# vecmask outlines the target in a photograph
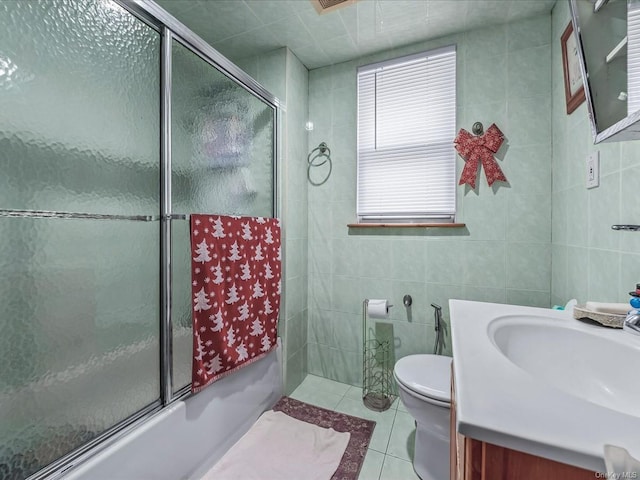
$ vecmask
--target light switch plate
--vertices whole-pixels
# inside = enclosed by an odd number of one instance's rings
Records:
[[[598,187],[599,185],[599,151],[595,151],[587,156],[586,163],[586,186],[588,189]]]

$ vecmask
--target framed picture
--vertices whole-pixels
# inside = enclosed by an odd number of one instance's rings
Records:
[[[585,99],[585,93],[578,55],[578,45],[571,21],[569,23],[561,37],[562,58],[563,62],[564,82],[566,102],[567,114],[571,114]]]

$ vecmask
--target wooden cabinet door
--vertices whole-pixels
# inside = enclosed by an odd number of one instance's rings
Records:
[[[551,460],[466,437],[457,432],[456,423],[456,412],[455,381],[452,364],[451,381],[450,454],[450,480],[544,480],[551,479],[574,480],[592,480],[599,477],[595,472],[576,467]]]
[[[533,455],[483,442],[482,443],[482,480],[538,480],[551,479],[574,480],[593,480],[599,476],[595,472]]]

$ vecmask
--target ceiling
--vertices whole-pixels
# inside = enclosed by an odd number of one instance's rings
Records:
[[[309,0],[155,0],[160,5],[224,55],[234,61],[286,46],[310,69],[350,60],[371,53],[481,27],[500,24],[527,17],[550,12],[557,0],[360,0],[341,9],[319,15]]]

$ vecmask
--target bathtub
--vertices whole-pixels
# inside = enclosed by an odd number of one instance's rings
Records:
[[[244,434],[262,413],[272,407],[282,395],[283,385],[281,351],[280,341],[279,346],[265,357],[218,381],[196,394],[174,404],[160,412],[134,430],[82,464],[68,471],[56,480],[196,480],[206,473],[239,438]]]

